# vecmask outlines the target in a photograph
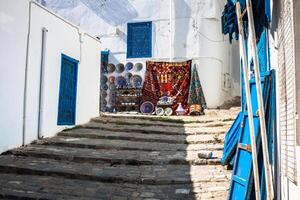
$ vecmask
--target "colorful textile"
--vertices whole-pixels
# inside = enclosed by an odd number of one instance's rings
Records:
[[[174,114],[179,103],[181,103],[184,109],[188,109],[187,100],[188,100],[189,86],[190,82],[191,66],[192,60],[183,62],[156,62],[148,61],[146,64],[146,69],[145,80],[142,91],[142,95],[143,101],[150,101],[156,106],[158,101],[160,97],[166,96],[171,97],[174,99],[172,107]]]
[[[202,111],[207,107],[206,104],[206,102],[202,88],[198,74],[196,66],[193,67],[193,68],[190,85],[189,89],[188,102],[189,105],[193,105],[197,104],[201,106],[202,107]]]

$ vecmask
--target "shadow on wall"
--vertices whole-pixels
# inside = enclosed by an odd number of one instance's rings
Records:
[[[80,1],[95,13],[95,14],[109,24],[115,26],[123,24],[137,17],[138,15],[137,11],[135,9],[128,0],[112,0],[108,1],[104,0],[82,0]]]

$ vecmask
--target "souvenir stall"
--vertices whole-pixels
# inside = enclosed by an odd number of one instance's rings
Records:
[[[206,104],[199,77],[197,71],[196,66],[192,66],[192,60],[181,62],[146,61],[146,67],[140,62],[135,63],[129,62],[125,64],[120,63],[116,64],[105,62],[102,67],[101,86],[101,105],[100,107],[102,112],[132,112],[150,115],[166,116],[177,115],[201,115],[206,107]]]

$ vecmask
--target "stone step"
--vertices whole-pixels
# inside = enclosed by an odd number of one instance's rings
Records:
[[[83,125],[78,126],[74,129],[79,128],[85,128],[103,130],[117,132],[134,132],[148,134],[153,134],[174,135],[193,135],[197,134],[201,135],[206,134],[224,134],[229,128],[229,126],[223,127],[198,127],[194,128],[188,127],[161,127],[153,125],[149,126],[135,125],[116,125],[112,126],[112,124],[106,124],[94,122],[90,122],[90,123]]]
[[[183,121],[182,123],[167,122],[161,121],[156,121],[150,120],[146,118],[142,119],[130,118],[131,117],[121,118],[100,117],[91,120],[91,122],[104,123],[106,123],[118,125],[132,125],[149,126],[153,126],[154,123],[156,125],[154,126],[163,127],[211,127],[215,127],[230,126],[231,125],[233,121],[229,118],[221,119],[223,118],[207,119],[202,121],[198,121],[192,122],[187,123]]]
[[[0,198],[15,199],[54,199],[61,200],[59,199],[94,200],[123,200],[132,199],[136,200],[153,199],[165,199],[180,200],[184,199],[188,200],[203,199],[214,199],[220,197],[225,197],[228,189],[228,187],[221,183],[192,184],[174,184],[170,186],[166,185],[149,185],[125,184],[105,183],[86,180],[81,180],[67,179],[59,177],[28,175],[20,175],[0,173]]]
[[[146,142],[157,142],[170,143],[187,144],[191,144],[214,143],[222,143],[224,140],[224,134],[217,134],[195,135],[174,135],[152,134],[148,134],[132,132],[114,132],[103,130],[93,129],[81,128],[73,129],[61,132],[57,135],[62,136],[67,136],[79,138],[90,138],[99,139],[122,140],[139,141]]]
[[[60,160],[65,160],[82,163],[84,162],[91,163],[108,163],[111,165],[123,164],[130,165],[152,165],[175,164],[204,165],[213,165],[220,164],[220,159],[222,155],[222,151],[213,151],[213,159],[198,159],[198,151],[190,151],[186,152],[182,151],[177,152],[167,151],[153,151],[149,152],[147,151],[125,150],[99,150],[79,148],[75,148],[55,146],[36,145],[32,145],[26,147],[14,149],[5,154],[13,154],[19,156],[28,156],[40,158],[46,158]]]
[[[5,173],[24,174],[46,176],[56,176],[79,180],[86,180],[113,183],[126,183],[150,185],[162,185],[185,184],[213,182],[224,182],[229,183],[230,177],[230,173],[220,166],[213,165],[199,166],[177,165],[144,165],[138,166],[120,165],[112,166],[84,163],[79,163],[66,161],[40,158],[15,156],[11,155],[2,155],[0,161],[0,172]]]
[[[149,142],[130,141],[126,140],[121,140],[101,139],[85,138],[81,138],[61,136],[55,136],[57,137],[42,139],[44,140],[39,140],[34,142],[35,144],[52,145],[68,147],[86,148],[95,149],[107,149],[126,150],[130,150],[153,151],[204,151],[202,150],[212,151],[223,150],[223,143],[193,144],[174,144],[158,142],[153,143]]]

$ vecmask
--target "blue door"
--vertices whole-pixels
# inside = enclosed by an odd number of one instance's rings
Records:
[[[73,125],[75,124],[76,116],[76,104],[77,84],[78,62],[78,61],[63,54],[62,53],[61,61],[61,65],[60,86],[59,93],[58,114],[57,125]]]

